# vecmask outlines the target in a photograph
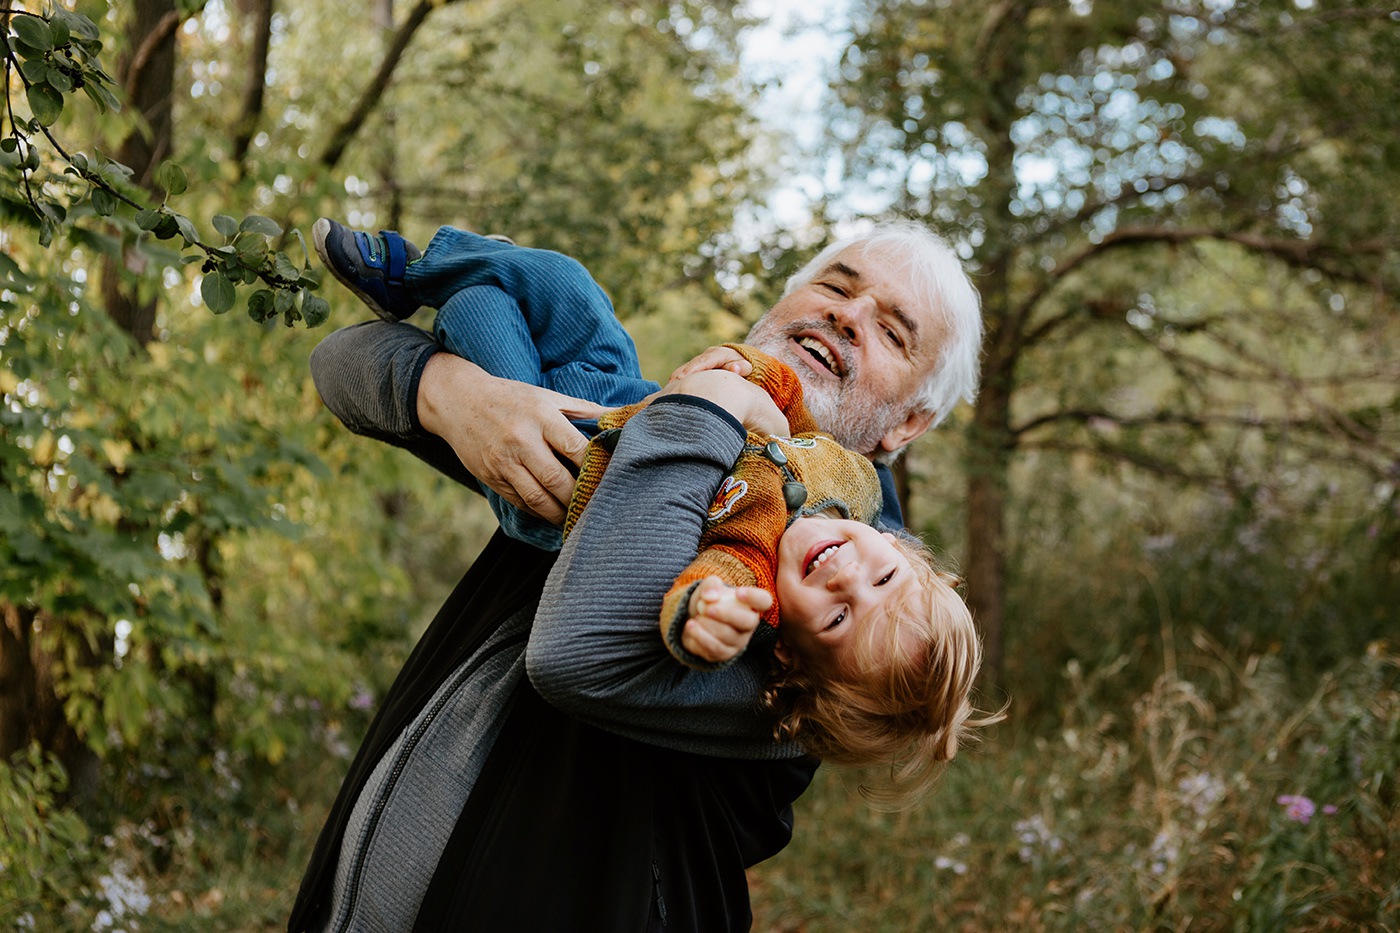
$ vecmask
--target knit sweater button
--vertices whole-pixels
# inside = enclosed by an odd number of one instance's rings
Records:
[[[782,466],[786,464],[788,459],[778,442],[775,440],[769,442],[765,447],[764,452],[768,459],[778,466]]]
[[[807,489],[801,482],[790,481],[783,484],[783,492],[786,508],[790,511],[795,510],[803,505],[807,499],[808,495]]]

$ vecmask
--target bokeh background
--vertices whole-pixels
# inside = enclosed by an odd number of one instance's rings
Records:
[[[832,0],[810,4],[619,0],[144,0],[3,2],[6,100],[0,129],[0,926],[44,930],[278,930],[349,757],[406,652],[494,526],[488,509],[402,453],[347,433],[321,408],[305,364],[319,338],[368,315],[309,264],[302,239],[320,214],[418,239],[449,222],[578,256],[606,287],[656,377],[711,343],[740,336],[822,244],[885,215],[925,219],[956,245],[981,292],[988,327],[982,395],[912,447],[900,472],[910,526],[961,566],[989,650],[985,705],[1010,701],[1010,720],[957,760],[929,800],[896,814],[870,808],[857,775],[826,769],[800,804],[794,845],[752,873],[757,930],[1396,929],[1400,924],[1400,685],[1400,315],[1400,11],[1377,0]]]

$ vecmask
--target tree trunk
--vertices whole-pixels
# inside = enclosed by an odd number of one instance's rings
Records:
[[[148,132],[137,131],[128,136],[119,149],[117,159],[134,171],[133,179],[149,190],[154,187],[155,169],[171,154],[173,134],[172,103],[178,14],[173,0],[136,0],[127,29],[127,52],[120,68],[120,78],[127,91],[130,103],[142,116]],[[154,338],[155,300],[143,300],[123,281],[122,270],[108,260],[102,278],[102,301],[109,315],[143,347]],[[133,266],[141,261],[138,253],[126,248],[124,255],[127,266]]]
[[[6,602],[0,604],[0,759],[8,760],[15,753],[24,749],[33,739],[36,681],[30,645],[34,612]]]
[[[993,369],[990,361],[979,396],[969,437],[967,470],[968,480],[967,522],[968,550],[967,579],[969,606],[982,632],[984,643],[984,681],[991,684],[1002,683],[1004,670],[1005,634],[1004,596],[1006,585],[1003,540],[1011,449],[1009,428],[1011,382],[1005,361],[999,371]]]
[[[267,68],[274,5],[273,0],[240,0],[237,6],[240,17],[249,20],[251,33],[247,49],[248,63],[239,116],[234,125],[231,158],[237,166],[241,177],[246,175],[246,156],[260,120],[264,106]]]

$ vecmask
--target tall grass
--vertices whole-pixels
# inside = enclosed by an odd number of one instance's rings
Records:
[[[782,855],[752,871],[758,931],[1069,930],[1395,930],[1400,924],[1400,705],[1400,659],[1376,647],[1309,684],[1295,683],[1274,656],[1253,656],[1237,667],[1213,652],[1182,658],[1182,671],[1162,673],[1148,689],[1125,703],[1119,687],[1137,678],[1124,662],[1087,673],[1069,664],[1058,724],[1038,733],[1006,731],[958,758],[927,803],[897,814],[872,811],[852,789],[859,777],[825,770],[798,806],[796,839]]]

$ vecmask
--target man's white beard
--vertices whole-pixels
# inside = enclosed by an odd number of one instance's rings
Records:
[[[818,424],[848,449],[866,454],[877,453],[881,441],[890,430],[903,420],[902,407],[896,402],[875,399],[859,385],[857,368],[850,343],[823,320],[794,322],[783,325],[769,324],[766,316],[756,323],[744,341],[792,366],[803,386],[805,403]],[[800,332],[821,333],[825,340],[837,348],[846,370],[844,378],[835,383],[816,379],[809,366],[797,356],[789,337]]]

